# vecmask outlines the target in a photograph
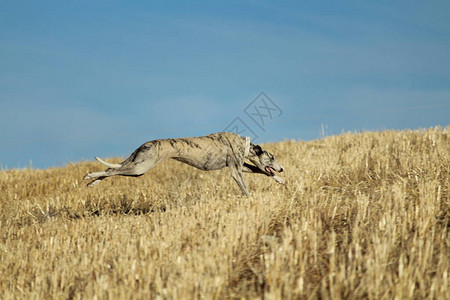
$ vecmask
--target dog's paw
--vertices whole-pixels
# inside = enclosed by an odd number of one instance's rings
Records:
[[[285,180],[280,177],[279,177],[275,175],[275,176],[272,177],[275,181],[281,184],[285,184]]]
[[[83,178],[83,180],[87,180],[95,177],[91,175],[93,173],[87,173]]]
[[[97,180],[94,180],[88,183],[87,186],[90,187],[94,186],[100,183],[101,180],[95,179]]]

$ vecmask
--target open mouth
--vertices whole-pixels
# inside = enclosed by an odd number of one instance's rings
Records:
[[[275,174],[276,169],[275,171],[275,169],[269,166],[266,166],[265,169],[266,172],[272,176],[276,175]]]

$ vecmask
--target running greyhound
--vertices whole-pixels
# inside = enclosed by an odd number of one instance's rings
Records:
[[[199,137],[167,139],[160,139],[147,142],[142,145],[137,149],[125,160],[119,164],[108,163],[97,157],[95,159],[109,168],[103,172],[91,172],[85,175],[83,179],[96,178],[87,185],[92,186],[97,184],[107,177],[116,175],[129,176],[140,176],[151,169],[159,163],[166,159],[171,158],[205,171],[216,170],[229,167],[232,177],[236,182],[244,195],[250,195],[241,172],[256,173],[263,174],[273,179],[279,183],[284,184],[284,180],[277,176],[275,172],[282,172],[283,168],[275,160],[272,154],[264,150],[258,145],[251,143],[249,137],[243,137],[237,134],[228,132],[221,132]],[[247,158],[253,165],[245,162]]]

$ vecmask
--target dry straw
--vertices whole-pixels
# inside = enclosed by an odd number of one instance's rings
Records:
[[[236,298],[297,299],[449,299],[450,244],[449,231],[450,209],[449,201],[450,143],[448,128],[433,128],[428,130],[371,132],[336,136],[310,142],[287,141],[264,146],[285,166],[284,178],[289,182],[286,188],[262,176],[245,175],[253,196],[249,198],[243,197],[226,170],[209,172],[202,172],[174,161],[165,162],[141,178],[109,178],[97,187],[87,188],[81,178],[89,170],[102,169],[99,163],[85,162],[47,170],[8,170],[0,172],[0,299],[213,299]]]

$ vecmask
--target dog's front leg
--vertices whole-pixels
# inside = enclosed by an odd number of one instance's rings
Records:
[[[242,174],[242,170],[239,170],[238,166],[230,165],[230,169],[232,178],[234,179],[240,188],[243,194],[247,196],[250,196],[250,194],[247,187],[243,177]]]

